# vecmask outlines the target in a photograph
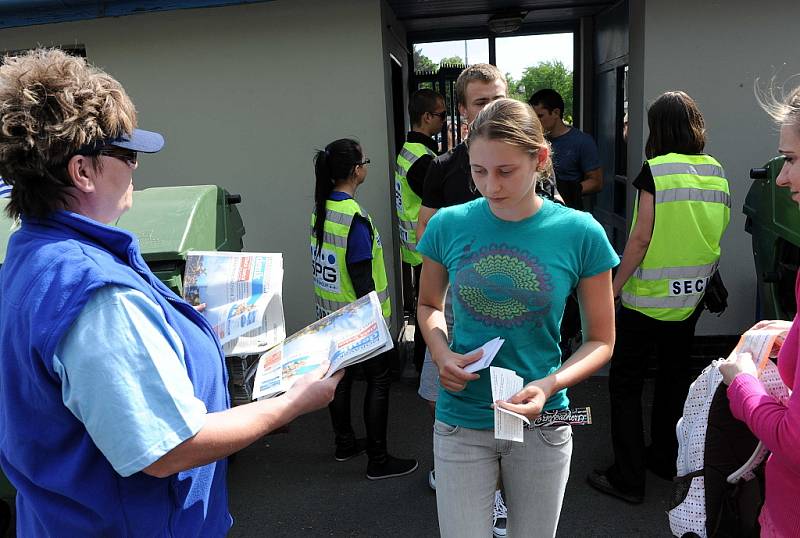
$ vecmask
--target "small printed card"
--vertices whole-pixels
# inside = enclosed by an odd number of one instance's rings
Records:
[[[497,408],[501,413],[505,413],[512,416],[522,420],[525,424],[530,425],[530,421],[526,416],[522,415],[501,407],[497,407]]]
[[[492,394],[493,401],[507,400],[523,388],[523,379],[512,370],[496,367],[490,367]],[[495,406],[494,421],[495,431],[494,438],[519,442],[524,442],[523,429],[523,420],[529,422],[520,415]]]
[[[478,348],[466,354],[466,356],[479,350],[483,351],[481,358],[476,361],[465,366],[464,370],[470,373],[474,373],[478,371],[489,367],[492,361],[504,343],[504,339],[497,337]]]

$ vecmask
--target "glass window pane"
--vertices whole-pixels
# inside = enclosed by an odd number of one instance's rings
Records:
[[[423,71],[436,70],[441,63],[454,64],[464,64],[469,65],[477,63],[489,63],[488,39],[480,39],[422,43],[414,44],[414,64],[415,71]]]
[[[572,119],[573,103],[573,33],[562,33],[560,34],[550,34],[504,37],[496,39],[496,58],[498,67],[509,79],[509,96],[525,101],[536,91],[545,88],[553,88],[561,94],[565,102],[564,120],[570,123]]]

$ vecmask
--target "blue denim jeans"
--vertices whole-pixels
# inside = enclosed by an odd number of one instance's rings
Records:
[[[436,495],[441,536],[445,538],[485,538],[492,535],[492,514],[497,478],[502,476],[505,503],[508,509],[507,529],[510,537],[538,538],[555,536],[568,477],[572,450],[572,430],[570,425],[524,430],[524,443],[494,439],[494,430],[475,430],[447,424],[438,420],[434,424],[434,450],[436,474]]]

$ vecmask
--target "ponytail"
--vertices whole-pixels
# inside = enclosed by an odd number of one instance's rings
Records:
[[[319,252],[322,244],[324,223],[326,216],[326,203],[329,196],[333,189],[334,182],[330,177],[330,173],[325,150],[320,150],[316,152],[314,159],[314,165],[316,181],[314,198],[315,202],[315,220],[313,228],[313,233],[316,240],[315,254]]]
[[[364,159],[361,147],[357,141],[350,139],[340,139],[331,143],[323,150],[318,150],[314,157],[314,165],[316,182],[314,198],[315,202],[315,222],[313,228],[313,234],[316,240],[315,254],[319,252],[323,242],[327,200],[337,183],[348,179],[353,175],[356,165]]]

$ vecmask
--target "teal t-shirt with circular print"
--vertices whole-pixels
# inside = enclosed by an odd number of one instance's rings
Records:
[[[567,298],[581,279],[597,275],[616,266],[620,262],[602,227],[590,214],[570,209],[545,199],[539,211],[529,218],[514,222],[499,219],[491,211],[486,200],[481,198],[468,203],[439,210],[431,219],[417,248],[421,254],[446,267],[452,293],[454,321],[451,349],[459,353],[470,352],[497,336],[506,340],[491,365],[514,370],[527,383],[544,377],[561,367],[560,324]],[[449,424],[476,429],[494,429],[494,419],[489,370],[478,371],[480,379],[469,382],[463,391],[451,392],[440,388],[436,411],[437,419]],[[565,408],[569,403],[565,389],[553,395],[546,403],[545,410]]]

